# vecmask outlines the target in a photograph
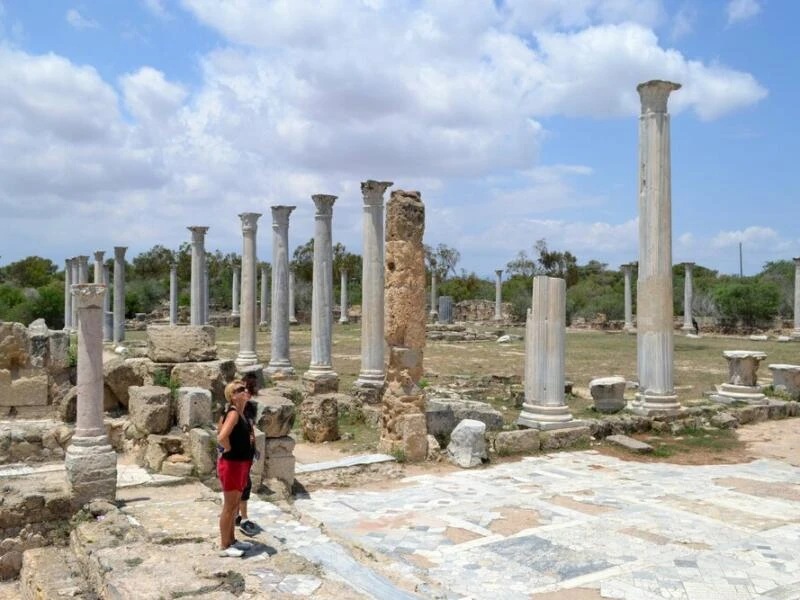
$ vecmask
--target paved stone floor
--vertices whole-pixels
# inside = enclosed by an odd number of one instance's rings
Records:
[[[477,470],[407,478],[388,490],[323,490],[295,502],[295,509],[323,523],[328,534],[344,546],[355,546],[374,556],[394,580],[413,585],[422,597],[461,598],[594,598],[719,600],[800,598],[800,469],[777,461],[759,460],[744,464],[701,466],[627,462],[588,451],[536,457]]]

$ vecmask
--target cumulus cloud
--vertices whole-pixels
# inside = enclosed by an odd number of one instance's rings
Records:
[[[776,243],[780,238],[779,233],[770,227],[756,226],[752,226],[743,230],[719,232],[711,241],[713,247],[722,248],[738,245],[740,243],[745,243],[756,246],[762,246]]]
[[[672,20],[671,35],[672,40],[676,40],[692,33],[694,29],[694,25],[697,18],[697,9],[692,4],[683,4],[675,14]]]
[[[79,30],[88,29],[94,29],[99,28],[99,23],[91,18],[84,17],[78,10],[73,8],[68,10],[65,16],[67,23],[74,28]]]
[[[730,0],[726,6],[725,10],[728,20],[728,24],[732,24],[748,20],[758,15],[761,11],[761,6],[758,0]]]

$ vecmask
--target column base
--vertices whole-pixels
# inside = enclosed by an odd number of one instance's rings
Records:
[[[339,389],[339,379],[338,374],[329,367],[327,369],[315,367],[303,373],[302,379],[306,393],[312,395],[331,393],[336,393]]]
[[[623,332],[630,334],[634,334],[637,332],[635,327],[632,325],[627,324],[623,326]]]
[[[709,398],[714,401],[725,404],[731,404],[737,402],[743,402],[753,405],[765,405],[769,404],[767,397],[762,393],[761,386],[744,386],[725,383],[720,385],[716,386],[717,394],[710,395]]]
[[[796,329],[792,331],[790,335],[793,339],[794,338],[800,339],[800,329]]]
[[[516,423],[519,426],[527,428],[543,430],[550,430],[584,426],[586,422],[574,419],[567,405],[542,405],[525,402]]]
[[[689,332],[694,332],[695,330],[693,325],[691,324],[684,324],[681,329],[682,331]]]
[[[108,437],[104,435],[89,437],[74,437],[67,449],[65,455],[65,465],[68,487],[74,501],[81,506],[90,501],[97,498],[114,501],[116,497],[117,473],[117,456],[109,442]]]
[[[648,390],[648,391],[637,393],[636,398],[631,404],[630,408],[633,413],[638,415],[647,416],[658,414],[678,414],[685,410],[677,399],[677,395],[673,394],[662,394]]]
[[[338,322],[340,323],[338,324],[347,324],[349,323],[349,319],[344,319],[340,318]]]
[[[245,351],[239,353],[234,362],[238,369],[240,368],[258,364],[258,359],[256,353],[252,351]]]
[[[438,312],[436,311],[430,311],[429,316],[429,321],[433,323],[436,323],[438,319]]]
[[[295,325],[299,324],[299,322],[296,317],[290,317],[289,320],[289,324],[291,325]]]
[[[229,315],[235,317],[239,317],[241,316],[240,312],[233,312]]]
[[[265,376],[268,376],[273,379],[287,379],[294,378],[296,374],[294,369],[289,360],[285,359],[286,360],[275,361],[271,361],[264,370]]]
[[[371,375],[368,380],[362,372],[357,381],[354,382],[351,393],[355,397],[361,400],[363,404],[376,405],[381,402],[385,388],[385,378],[382,372],[379,379],[377,374]]]

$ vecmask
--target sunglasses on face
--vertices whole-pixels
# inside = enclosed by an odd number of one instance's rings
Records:
[[[237,394],[248,391],[246,387],[238,387],[233,390],[234,394]]]

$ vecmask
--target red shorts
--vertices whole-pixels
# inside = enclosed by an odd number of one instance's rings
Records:
[[[249,473],[252,461],[246,460],[241,461],[219,458],[217,462],[217,472],[221,485],[223,491],[242,491],[246,488]]]

